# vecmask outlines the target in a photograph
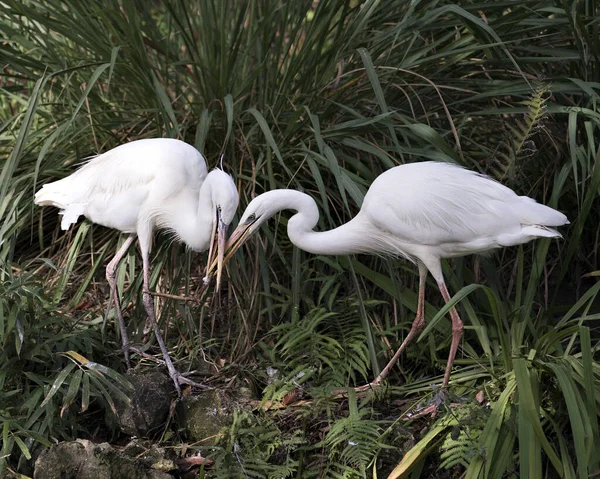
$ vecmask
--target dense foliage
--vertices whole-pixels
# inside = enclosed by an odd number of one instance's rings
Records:
[[[374,257],[320,257],[293,248],[285,233],[286,214],[270,222],[230,263],[224,289],[197,302],[160,298],[159,317],[180,369],[194,369],[203,356],[222,366],[213,383],[229,387],[249,386],[257,398],[279,404],[300,388],[308,403],[292,411],[238,412],[216,448],[202,452],[215,459],[215,477],[367,477],[375,469],[381,477],[429,477],[466,471],[466,477],[587,477],[600,467],[598,321],[600,142],[600,28],[597,3],[591,0],[446,1],[442,0],[254,0],[163,0],[0,0],[0,156],[3,165],[0,177],[0,413],[3,422],[0,470],[22,468],[35,449],[54,441],[97,434],[92,430],[127,389],[114,319],[104,320],[108,291],[102,270],[121,239],[118,233],[83,221],[66,234],[60,231],[55,209],[33,207],[33,194],[43,182],[69,175],[81,160],[132,139],[175,136],[195,145],[213,168],[224,153],[226,169],[236,177],[243,208],[254,195],[279,186],[305,190],[319,203],[322,230],[338,225],[354,216],[370,183],[381,172],[397,164],[428,159],[458,163],[493,176],[520,193],[563,211],[572,220],[561,241],[542,240],[486,255],[447,262],[443,269],[466,326],[447,399],[437,394],[450,340],[450,325],[435,285],[429,288],[423,339],[409,348],[382,391],[335,401],[328,392],[371,379],[388,360],[410,326],[416,309],[416,267],[399,260]],[[164,234],[154,246],[152,288],[168,294],[197,297],[206,257],[191,253]],[[145,319],[141,298],[140,259],[132,248],[117,274],[133,341],[141,341]],[[405,422],[409,405],[441,400],[440,413],[425,431],[426,418]],[[185,444],[185,437],[170,436],[174,446]],[[274,382],[266,369],[280,371]]]

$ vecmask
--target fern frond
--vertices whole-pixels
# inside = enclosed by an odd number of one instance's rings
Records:
[[[494,162],[496,167],[495,175],[501,180],[514,178],[517,160],[529,157],[533,155],[538,151],[535,143],[532,138],[543,126],[544,119],[546,118],[547,106],[547,102],[550,96],[550,85],[539,82],[529,98],[518,103],[527,107],[524,118],[516,122],[515,125],[506,125],[510,135],[507,141],[496,153],[496,161]]]
[[[453,410],[453,414],[457,420],[457,424],[453,428],[446,436],[441,447],[442,452],[440,456],[441,462],[440,466],[446,469],[450,469],[459,465],[467,468],[474,458],[480,456],[485,452],[481,450],[478,439],[482,432],[485,425],[485,418],[486,414],[476,405],[459,409]]]
[[[546,104],[549,98],[550,85],[539,83],[529,99],[519,103],[526,106],[528,110],[522,122],[518,124],[521,133],[514,135],[512,139],[514,147],[515,157],[523,156],[527,141],[532,135],[541,129],[543,120],[545,117],[547,108]]]
[[[372,461],[376,454],[382,447],[380,441],[382,421],[366,418],[372,413],[370,408],[358,406],[354,391],[350,388],[348,397],[349,405],[349,413],[348,417],[336,420],[332,425],[325,439],[325,444],[333,451],[339,451],[339,459],[344,463],[359,468],[364,471]]]
[[[442,445],[441,466],[446,469],[450,469],[458,465],[467,468],[474,457],[481,453],[477,444],[477,441],[483,429],[467,427],[456,426],[446,437]]]
[[[253,478],[283,478],[292,477],[297,473],[299,463],[289,451],[305,441],[304,434],[300,429],[289,433],[281,430],[271,418],[263,416],[256,416],[247,411],[234,410],[232,423],[223,434],[220,443],[220,454],[215,456],[215,469],[219,471],[219,477],[228,478],[248,477]],[[277,461],[272,460],[277,455]]]
[[[322,382],[338,387],[367,377],[369,366],[369,358],[363,330],[359,320],[357,320],[356,307],[347,302],[340,302],[335,305],[340,312],[332,312],[322,308],[314,308],[305,316],[275,327],[273,331],[279,338],[275,346],[287,368],[298,374],[303,370],[306,374],[317,375]],[[291,379],[291,374],[286,375]]]

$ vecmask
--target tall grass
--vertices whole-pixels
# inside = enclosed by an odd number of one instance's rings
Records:
[[[73,401],[70,384],[88,376],[82,373],[57,386],[63,394],[48,398],[49,390],[75,356],[56,356],[73,349],[85,356],[114,354],[118,331],[100,319],[108,297],[102,270],[118,243],[118,233],[84,222],[66,235],[58,231],[56,211],[32,207],[32,194],[44,182],[70,174],[82,159],[133,139],[158,136],[181,138],[198,147],[212,168],[223,153],[226,167],[236,178],[243,208],[254,195],[279,186],[302,189],[316,199],[322,215],[318,227],[325,230],[348,220],[358,211],[367,188],[378,174],[397,164],[426,159],[454,162],[497,177],[517,192],[564,211],[572,222],[562,242],[544,240],[484,257],[459,259],[443,266],[467,328],[453,375],[452,401],[467,401],[483,390],[486,406],[464,406],[469,412],[480,408],[486,413],[470,426],[478,434],[459,435],[460,448],[449,442],[456,427],[464,432],[469,414],[448,411],[401,461],[385,460],[384,447],[401,448],[396,435],[401,411],[389,413],[395,419],[377,442],[371,432],[381,433],[382,403],[351,399],[350,416],[337,426],[336,415],[327,416],[336,433],[309,451],[286,445],[289,470],[325,471],[325,463],[308,459],[331,446],[330,474],[362,476],[372,467],[418,477],[433,443],[457,452],[445,466],[466,468],[468,477],[543,476],[583,477],[597,469],[599,442],[596,409],[600,396],[597,344],[598,192],[600,187],[598,90],[600,57],[596,3],[540,0],[483,2],[402,1],[168,1],[150,4],[141,0],[105,2],[2,0],[1,98],[0,255],[6,267],[0,272],[7,285],[26,277],[45,295],[27,300],[43,310],[61,311],[31,325],[31,331],[52,331],[65,317],[84,325],[87,345],[64,345],[50,334],[43,358],[24,378],[14,367],[18,351],[3,356],[3,391],[9,391],[5,411],[26,419],[5,429],[2,456],[21,450],[19,428],[33,431],[35,405],[56,408]],[[373,257],[319,257],[302,252],[288,243],[283,215],[265,228],[229,265],[227,285],[219,296],[211,293],[202,305],[161,299],[160,321],[180,368],[195,368],[202,349],[211,360],[224,359],[223,376],[236,374],[253,386],[256,395],[278,400],[297,386],[298,376],[313,396],[371,378],[391,355],[412,321],[416,308],[416,272],[409,263]],[[392,398],[426,400],[440,381],[451,334],[434,284],[426,306],[427,328],[389,380]],[[153,252],[152,289],[192,297],[199,289],[204,259],[161,237]],[[132,250],[118,275],[133,341],[140,341],[144,323],[139,258]],[[367,416],[373,415],[364,433],[368,447],[352,453],[342,448],[346,426]],[[4,345],[23,340],[7,313],[16,303],[1,299],[0,334]],[[276,364],[284,376],[266,389],[265,366]],[[76,434],[58,415],[46,420],[65,437]],[[101,363],[123,370],[116,355]],[[243,436],[245,418],[230,434]],[[105,407],[110,394],[95,394]],[[32,439],[46,441],[48,428]],[[45,392],[32,394],[34,382]]]

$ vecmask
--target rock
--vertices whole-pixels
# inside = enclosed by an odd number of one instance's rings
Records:
[[[250,402],[253,398],[254,400],[254,394],[253,392],[250,388],[242,386],[240,387],[239,387],[234,391],[234,395],[236,402],[240,402],[245,403]]]
[[[204,445],[215,445],[218,441],[221,429],[230,423],[230,414],[226,405],[226,400],[224,394],[217,390],[201,391],[198,395],[183,398],[180,411],[183,426],[191,440],[200,442]]]
[[[158,371],[141,373],[137,372],[129,372],[124,376],[135,386],[130,405],[119,402],[115,403],[117,410],[117,422],[122,432],[134,436],[147,437],[161,432],[169,413],[174,388],[170,378]]]
[[[162,461],[169,461],[163,457],[158,460],[145,458],[135,458],[113,448],[107,443],[95,444],[87,440],[77,440],[77,441],[60,443],[42,452],[35,463],[34,479],[114,479],[118,478],[139,479],[172,479],[174,476],[164,471]],[[158,470],[154,465],[160,463],[162,470]],[[175,464],[170,460],[171,465],[176,469]]]

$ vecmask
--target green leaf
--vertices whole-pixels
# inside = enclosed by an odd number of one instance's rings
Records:
[[[272,133],[265,119],[261,113],[254,108],[249,108],[248,111],[255,119],[262,131],[268,144],[269,145],[279,161],[280,165],[288,175],[288,178],[292,178],[293,175],[287,166],[286,166],[282,156]]]
[[[426,459],[428,455],[432,453],[436,446],[443,438],[447,430],[458,423],[452,418],[445,418],[435,423],[423,438],[404,455],[401,461],[392,471],[387,479],[397,479],[403,477],[420,463]]]
[[[522,452],[526,453],[535,454],[535,442],[539,442],[549,458],[558,474],[562,474],[563,468],[562,464],[558,456],[549,442],[541,426],[539,415],[539,408],[536,404],[536,401],[532,387],[530,375],[527,366],[526,362],[523,358],[513,359],[515,375],[519,397],[519,410],[523,410],[522,419],[526,421],[534,434],[534,436],[527,434],[527,436],[522,438],[520,431],[519,443],[523,442],[523,447]],[[536,462],[532,463],[532,467],[539,466],[539,460]],[[540,475],[542,471],[538,469]],[[523,430],[528,432],[528,429]]]
[[[22,453],[24,457],[28,460],[32,459],[30,458],[32,457],[28,447],[25,444],[19,436],[15,435],[13,437],[15,441]]]
[[[457,304],[464,298],[470,295],[474,291],[478,289],[486,289],[483,285],[472,284],[464,287],[454,295],[448,303],[442,307],[432,320],[428,322],[418,338],[417,342],[419,341],[431,332],[431,331],[437,324],[449,311],[453,307]]]
[[[57,376],[52,386],[40,406],[42,409],[58,391],[64,382],[76,366],[74,363],[69,363]]]
[[[568,412],[571,428],[573,436],[578,467],[577,467],[579,479],[587,478],[589,473],[591,472],[588,468],[588,455],[586,449],[586,443],[592,442],[597,442],[596,438],[591,437],[584,428],[584,420],[581,413],[586,411],[584,410],[580,411],[581,401],[578,401],[578,394],[571,379],[570,379],[565,370],[560,364],[547,364],[554,373],[557,379],[564,397]],[[588,424],[591,419],[586,414],[585,423]],[[596,418],[595,412],[592,417]]]
[[[90,92],[95,85],[99,78],[107,69],[111,67],[111,63],[105,63],[96,68],[94,72],[87,83],[86,87],[80,99],[75,108],[71,117],[71,122],[76,117],[84,103],[88,97]]]
[[[596,413],[596,400],[594,392],[596,388],[597,383],[594,376],[594,364],[590,331],[589,327],[580,326],[580,333],[582,356],[584,385],[585,397],[585,404],[587,415],[591,431],[590,441],[587,443],[589,452],[589,471],[597,470],[600,466],[600,436],[598,422],[598,416]]]
[[[83,375],[83,371],[79,368],[73,375],[70,382],[69,387],[65,396],[64,397],[60,415],[63,416],[65,410],[69,408],[73,402],[76,396],[79,391],[80,386]]]
[[[90,386],[90,380],[88,374],[83,374],[82,388],[81,413],[85,412],[89,408],[91,391]]]

